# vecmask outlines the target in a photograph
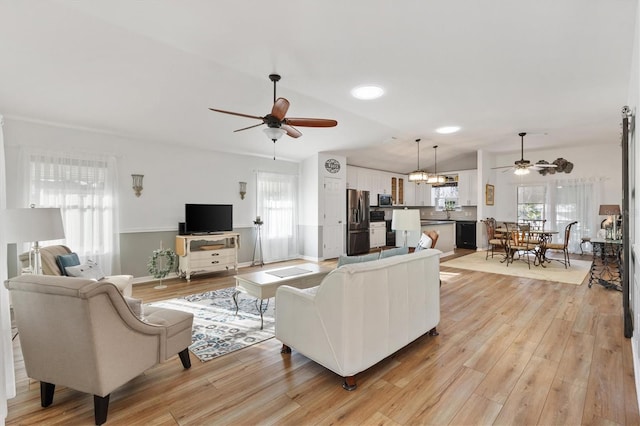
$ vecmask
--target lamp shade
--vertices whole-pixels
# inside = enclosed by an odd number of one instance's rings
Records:
[[[621,215],[620,205],[600,205],[599,210],[599,215],[613,216],[617,216]]]
[[[420,230],[421,227],[420,222],[420,214],[418,209],[394,209],[392,215],[392,221],[391,228],[394,230],[400,230],[404,231],[413,230]]]
[[[21,208],[19,209],[7,209],[2,211],[0,216],[1,220],[0,224],[2,228],[5,242],[8,243],[16,243],[55,240],[66,238],[62,221],[61,210],[58,208]]]

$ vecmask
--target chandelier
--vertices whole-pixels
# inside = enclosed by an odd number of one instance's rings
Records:
[[[419,159],[420,153],[419,144],[421,139],[416,139],[418,150],[417,156],[418,164],[417,170],[413,171],[414,172],[409,173],[408,180],[411,182],[415,182],[416,184],[425,183],[427,182],[429,177],[427,172],[420,169],[420,164]]]
[[[437,150],[438,146],[437,145],[433,147],[434,149],[434,174],[429,174],[426,183],[433,184],[438,184],[445,183],[446,181],[446,177],[442,175],[438,175],[437,172]]]

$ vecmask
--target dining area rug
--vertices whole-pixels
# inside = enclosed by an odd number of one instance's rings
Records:
[[[238,293],[238,314],[233,300],[234,286],[218,290],[150,303],[148,305],[193,313],[192,343],[189,349],[199,359],[204,362],[229,353],[261,342],[271,338],[275,336],[274,299],[271,300],[264,314],[264,328],[260,330],[261,320],[256,305],[256,299],[243,293]]]
[[[526,261],[516,260],[507,266],[506,262],[501,263],[504,257],[499,253],[495,253],[492,259],[490,252],[488,259],[485,259],[486,255],[486,251],[480,251],[453,259],[442,263],[441,266],[491,273],[565,283],[579,285],[583,283],[590,270],[591,265],[591,261],[578,260],[570,259],[570,265],[566,268],[561,262],[553,261],[545,263],[545,267],[533,265],[533,257],[530,258],[531,264],[529,269]]]

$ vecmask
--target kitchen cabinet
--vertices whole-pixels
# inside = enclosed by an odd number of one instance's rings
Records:
[[[382,247],[386,245],[386,222],[370,222],[369,226],[370,240],[370,248],[377,248]]]
[[[477,176],[477,170],[472,170],[458,171],[458,202],[460,206],[474,206],[478,205]]]
[[[432,206],[432,196],[431,192],[432,184],[420,183],[422,184],[415,184],[415,199],[413,205],[418,206]]]

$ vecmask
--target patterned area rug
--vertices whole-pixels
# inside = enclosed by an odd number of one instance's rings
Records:
[[[260,330],[260,317],[256,305],[256,299],[242,293],[238,294],[238,314],[235,313],[235,305],[233,299],[234,287],[152,303],[148,305],[190,312],[194,314],[194,321],[192,338],[193,342],[189,349],[203,362],[252,345],[273,337],[275,328],[274,311],[274,298],[270,302],[264,314],[264,329]]]
[[[483,251],[456,258],[441,264],[443,266],[506,275],[517,276],[542,280],[566,283],[578,285],[582,284],[590,270],[591,262],[571,259],[571,265],[567,268],[558,262],[545,263],[546,268],[533,265],[529,268],[526,262],[517,260],[507,266],[506,263],[501,263],[503,256],[496,254],[492,260],[490,253],[488,259],[485,260],[486,252]]]

